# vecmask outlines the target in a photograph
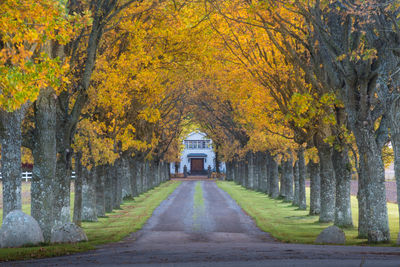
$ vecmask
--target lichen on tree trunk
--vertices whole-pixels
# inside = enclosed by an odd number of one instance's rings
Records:
[[[25,107],[23,106],[20,108],[12,112],[1,111],[1,121],[2,125],[1,138],[1,166],[3,193],[3,220],[7,215],[8,213],[14,210],[21,210],[22,206],[21,199],[21,146],[22,142],[21,129],[21,125],[24,117]]]
[[[105,165],[100,165],[96,167],[96,183],[95,187],[96,191],[96,201],[97,213],[97,217],[104,217],[105,215],[105,198],[104,194],[105,178],[105,173],[107,166]]]
[[[120,209],[120,203],[118,191],[119,189],[119,181],[118,165],[116,161],[115,164],[111,167],[112,171],[113,175],[114,174],[111,181],[112,181],[112,197],[113,209]]]
[[[306,170],[304,154],[304,148],[300,148],[300,150],[298,152],[299,172],[299,209],[301,210],[305,210],[307,209],[306,198],[306,187],[305,183],[306,175]]]
[[[34,105],[34,115],[35,123],[34,136],[35,140],[32,153],[34,160],[34,164],[32,173],[31,196],[31,214],[38,222],[43,232],[45,241],[50,241],[51,234],[51,230],[54,224],[54,215],[53,211],[54,197],[53,183],[56,172],[56,102],[55,93],[52,88],[45,88],[40,91],[39,96]]]
[[[130,157],[128,162],[130,170],[130,182],[132,195],[133,197],[137,197],[139,195],[138,190],[138,176],[137,178],[138,173],[137,169],[138,167],[138,163],[134,158]]]
[[[332,158],[332,149],[330,145],[324,143],[317,146],[319,158],[320,168],[320,215],[319,222],[333,222],[335,217],[335,197],[336,193],[335,191],[336,185],[333,167]]]
[[[75,224],[80,226],[82,221],[82,170],[81,157],[82,157],[80,153],[76,153],[75,156],[75,172],[74,191],[75,189],[74,196],[74,206],[73,217],[73,221]]]
[[[334,224],[339,227],[351,227],[353,226],[351,206],[351,164],[348,155],[348,151],[346,147],[344,147],[339,151],[335,149],[333,151],[332,160],[334,168],[336,180],[336,196],[335,213],[335,217]]]
[[[286,177],[285,179],[286,172],[285,168],[286,164],[284,159],[282,158],[280,166],[278,167],[278,171],[280,168],[279,178],[280,176],[280,181],[279,186],[280,184],[279,197],[281,198],[285,198],[286,194],[285,189],[286,191]]]
[[[70,195],[71,173],[71,165],[70,167],[71,158],[70,151],[69,150],[59,153],[56,168],[56,176],[53,182],[54,196],[54,208],[55,224],[62,224],[70,222]]]
[[[122,198],[133,197],[131,182],[131,171],[129,163],[129,159],[127,154],[123,154],[122,159],[121,166],[122,164],[122,170],[121,170],[123,175],[122,178]]]
[[[110,164],[106,170],[105,177],[105,185],[104,187],[105,191],[104,196],[105,194],[105,209],[107,213],[108,213],[112,212],[113,208],[113,184],[112,180],[114,176],[113,168]]]
[[[264,193],[268,194],[269,190],[269,179],[267,167],[267,154],[265,153],[261,153],[260,156],[259,160],[260,168],[260,185],[261,183],[260,191]]]
[[[269,190],[269,196],[272,198],[278,198],[279,196],[279,181],[278,164],[274,157],[270,155],[269,156],[269,165],[268,163],[269,169],[268,167],[270,181]]]
[[[367,221],[367,233],[369,242],[386,242],[390,241],[390,234],[388,220],[386,201],[386,191],[385,184],[384,167],[382,158],[381,149],[376,142],[375,129],[367,124],[362,127],[357,127],[353,131],[355,135],[357,145],[359,152],[359,162],[360,174],[359,181],[364,188],[361,192],[365,194],[365,218]]]
[[[294,193],[293,200],[292,204],[295,206],[299,206],[299,165],[298,161],[296,161],[293,167],[294,186]]]
[[[310,176],[310,210],[309,214],[312,215],[316,215],[320,214],[320,168],[319,163],[315,162],[311,159],[308,164],[308,168]]]
[[[293,200],[294,193],[293,190],[293,159],[291,155],[290,156],[285,162],[284,170],[285,176],[284,174],[285,186],[285,196],[284,200],[287,202],[292,202]]]
[[[394,153],[394,165],[396,184],[398,204],[400,201],[399,202],[400,199],[400,134],[392,134],[392,141]],[[398,213],[400,216],[400,205],[398,205]],[[399,223],[400,225],[400,221],[399,219]]]
[[[96,196],[96,177],[95,173],[93,169],[89,171],[88,169],[84,168],[83,169],[83,175],[82,196],[83,194],[82,201],[82,220],[85,221],[97,221],[97,217]]]

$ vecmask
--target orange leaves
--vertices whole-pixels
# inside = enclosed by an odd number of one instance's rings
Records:
[[[61,45],[65,44],[73,37],[74,33],[78,28],[75,24],[79,23],[84,24],[89,23],[86,17],[74,16],[69,16],[65,6],[58,1],[50,0],[31,1],[25,0],[4,0],[0,2],[0,36],[1,40],[0,53],[0,86],[1,92],[0,99],[0,107],[8,111],[15,110],[28,100],[34,101],[38,95],[40,88],[51,86],[56,90],[60,87],[61,83],[66,81],[63,77],[67,66],[59,59],[51,57],[47,50],[51,43],[56,41]]]
[[[87,119],[84,119],[79,122],[78,129],[78,133],[75,135],[73,147],[74,150],[82,152],[82,164],[90,168],[96,165],[107,164],[112,164],[118,158],[118,154],[114,150],[115,144],[113,139],[106,136],[102,132],[99,128],[99,126],[91,122]]]

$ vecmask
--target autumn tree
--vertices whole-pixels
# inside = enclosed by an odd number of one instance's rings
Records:
[[[21,131],[21,125],[26,108],[42,94],[41,88],[53,87],[56,91],[60,86],[67,66],[62,59],[51,53],[48,48],[53,43],[66,44],[72,37],[74,29],[71,23],[76,20],[77,16],[68,16],[65,6],[59,2],[48,0],[41,1],[1,1],[0,6],[1,11],[0,22],[1,26],[0,35],[0,84],[1,94],[0,98],[2,129],[2,168],[4,203],[3,218],[13,209],[21,209],[20,193],[21,159],[21,146],[22,142]],[[42,16],[45,12],[48,16]]]

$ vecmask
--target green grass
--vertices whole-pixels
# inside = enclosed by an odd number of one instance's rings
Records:
[[[199,182],[198,180],[195,187],[194,202],[194,206],[199,208],[204,207],[203,191],[200,180]]]
[[[217,185],[231,196],[242,208],[249,216],[253,218],[257,226],[262,230],[269,233],[277,239],[284,242],[297,243],[303,243],[310,244],[314,242],[318,234],[324,229],[333,224],[329,223],[318,223],[319,216],[308,216],[309,210],[305,211],[299,210],[290,203],[286,203],[281,200],[271,199],[265,194],[245,189],[241,186],[233,182],[217,181]],[[346,235],[346,245],[363,245],[367,244],[367,239],[357,239],[358,211],[357,198],[353,196],[351,198],[352,204],[353,220],[355,227],[344,230]],[[379,245],[386,246],[395,245],[399,229],[399,218],[397,210],[397,204],[387,202],[389,219],[389,225],[391,233],[391,243]],[[307,188],[307,204],[309,207],[309,188]]]
[[[204,202],[202,185],[200,181],[197,181],[196,183],[194,197],[193,205],[194,205],[193,213],[192,218],[193,216],[193,230],[195,231],[199,231],[201,226],[201,222],[199,222],[199,219],[204,216],[205,212],[205,207]]]
[[[88,242],[82,242],[75,244],[47,245],[33,247],[15,248],[8,248],[0,249],[0,261],[18,260],[66,255],[77,252],[81,252],[94,249],[99,245],[119,241],[131,233],[140,229],[151,216],[155,208],[175,190],[179,186],[180,182],[170,181],[160,185],[156,188],[147,192],[132,200],[127,201],[121,206],[121,210],[106,214],[107,218],[99,218],[98,222],[85,222],[81,224],[89,240]]]

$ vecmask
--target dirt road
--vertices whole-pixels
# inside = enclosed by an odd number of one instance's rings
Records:
[[[286,244],[274,241],[269,235],[259,230],[254,223],[227,194],[218,188],[213,181],[184,181],[156,210],[143,229],[121,242],[104,246],[95,251],[62,257],[22,262],[7,263],[7,266],[117,266],[123,265],[164,266],[322,266],[400,266],[400,249],[392,247],[387,248],[377,247],[319,246],[314,245]]]

